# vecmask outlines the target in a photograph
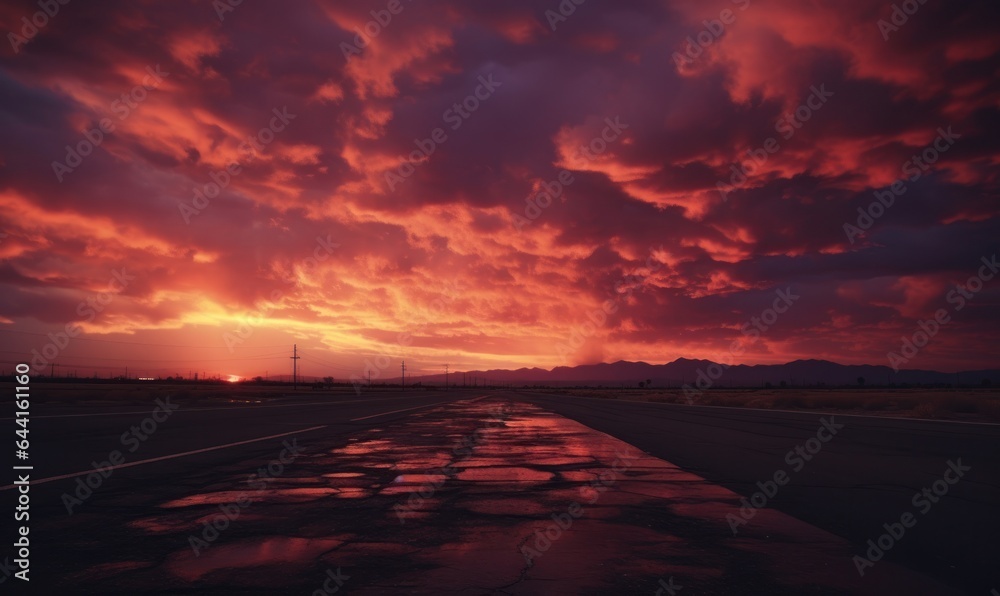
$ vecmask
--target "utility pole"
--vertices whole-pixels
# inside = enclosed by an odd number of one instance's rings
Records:
[[[446,392],[448,388],[448,381],[449,365],[447,364],[445,365],[446,369]]]
[[[405,360],[401,362],[401,382],[402,390],[406,391],[405,390]]]
[[[297,391],[297,361],[300,357],[297,356],[297,344],[293,344],[293,356],[289,358],[293,359],[293,391]]]
[[[368,384],[369,390],[371,387],[371,371],[369,366],[368,375]]]

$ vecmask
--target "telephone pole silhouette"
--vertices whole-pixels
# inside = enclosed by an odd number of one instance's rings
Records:
[[[447,364],[445,365],[446,371],[446,391],[448,388],[448,381],[449,365]]]
[[[293,356],[289,358],[293,359],[293,390],[297,390],[297,360],[301,358],[297,356],[297,344],[293,344]]]
[[[401,382],[402,390],[406,391],[405,390],[405,371],[406,369],[405,364],[405,360],[401,362]]]

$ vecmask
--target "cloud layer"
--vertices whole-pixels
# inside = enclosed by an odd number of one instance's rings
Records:
[[[987,280],[958,311],[948,292],[981,272],[981,259],[998,253],[1000,41],[993,30],[1000,8],[991,2],[926,2],[910,15],[870,1],[736,1],[510,2],[488,6],[456,1],[327,1],[289,6],[193,2],[68,4],[30,36],[34,3],[7,3],[0,14],[9,42],[0,61],[0,232],[0,337],[8,363],[21,360],[50,341],[44,334],[78,322],[84,332],[54,360],[62,367],[114,371],[127,361],[153,375],[200,370],[242,375],[287,372],[287,346],[297,342],[309,357],[306,373],[345,377],[382,352],[416,373],[493,367],[550,366],[622,359],[664,362],[680,357],[718,359],[782,289],[801,296],[741,357],[747,364],[809,358],[880,364],[941,307],[954,316],[904,368],[967,369],[998,366],[1000,282]],[[107,305],[79,306],[109,291]],[[133,280],[108,286],[122,268]]]

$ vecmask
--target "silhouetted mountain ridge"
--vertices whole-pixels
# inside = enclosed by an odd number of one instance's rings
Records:
[[[747,365],[726,366],[707,360],[679,358],[672,362],[664,364],[624,361],[573,366],[561,366],[548,370],[535,367],[514,370],[498,369],[452,373],[449,378],[451,384],[481,384],[487,381],[492,383],[543,384],[636,385],[651,379],[654,387],[679,387],[685,384],[708,384],[713,387],[737,387],[760,386],[770,383],[776,387],[783,382],[791,386],[808,385],[856,386],[862,377],[867,385],[933,384],[944,385],[981,385],[985,379],[992,384],[1000,383],[1000,370],[984,370],[947,373],[929,370],[902,370],[895,372],[886,365],[846,365],[820,359],[801,359],[783,364]],[[444,382],[444,374],[419,377],[414,379],[433,383]]]

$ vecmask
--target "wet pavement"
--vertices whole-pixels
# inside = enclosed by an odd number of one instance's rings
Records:
[[[44,532],[65,537],[50,547],[62,562],[57,586],[78,593],[127,594],[658,594],[822,594],[951,593],[924,576],[883,561],[859,578],[847,541],[771,509],[761,509],[734,537],[725,515],[738,514],[740,496],[616,439],[526,403],[483,396],[421,411],[379,428],[360,429],[346,441],[324,439],[321,433],[276,447],[273,458],[240,462],[171,479],[170,485],[112,492],[84,512],[41,523]]]

